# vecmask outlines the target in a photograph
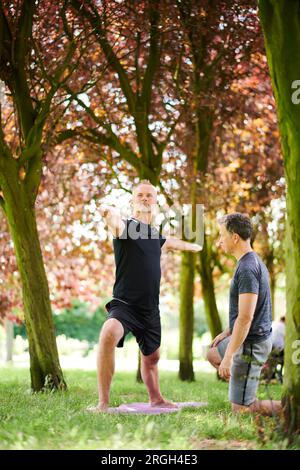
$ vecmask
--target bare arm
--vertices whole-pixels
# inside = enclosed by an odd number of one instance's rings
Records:
[[[230,372],[231,364],[233,356],[237,351],[243,343],[247,336],[252,322],[257,302],[258,295],[253,293],[244,293],[239,295],[239,312],[234,324],[234,325],[230,341],[227,347],[224,358],[220,365],[219,372],[220,376],[226,378],[230,377]]]
[[[192,243],[181,240],[174,238],[167,238],[162,248],[164,250],[172,250],[187,251],[196,252],[201,251],[202,247],[196,243]]]
[[[117,237],[121,235],[125,227],[125,225],[122,219],[121,218],[119,211],[114,207],[103,205],[101,205],[100,209],[100,213],[104,219],[107,224],[109,229],[112,233],[114,237]]]
[[[230,330],[231,329],[227,328],[226,329],[215,337],[212,342],[210,347],[216,347],[219,343],[221,341],[227,337],[231,335]]]

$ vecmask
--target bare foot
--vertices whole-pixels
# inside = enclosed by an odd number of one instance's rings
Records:
[[[170,401],[166,400],[163,398],[157,401],[154,401],[150,402],[150,406],[153,407],[157,407],[174,408],[178,408],[178,406],[177,404]]]
[[[98,404],[97,406],[91,406],[86,409],[86,411],[93,413],[104,413],[108,411],[108,405],[102,405]]]

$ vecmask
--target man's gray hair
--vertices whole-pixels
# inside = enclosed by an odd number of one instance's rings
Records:
[[[134,193],[139,186],[143,184],[151,186],[156,192],[156,188],[149,180],[145,179],[141,179],[143,180],[140,180],[137,184],[133,186],[133,188],[132,192]]]

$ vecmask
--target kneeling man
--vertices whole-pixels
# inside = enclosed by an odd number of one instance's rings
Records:
[[[268,270],[260,258],[251,248],[252,224],[248,217],[238,212],[224,217],[220,220],[220,236],[218,244],[225,252],[234,256],[237,260],[237,264],[230,288],[229,327],[214,339],[206,357],[218,371],[220,377],[229,380],[229,397],[234,412],[258,412],[268,415],[281,412],[281,402],[268,400],[258,401],[256,395],[262,366],[266,361],[272,348],[271,332],[272,328],[272,310]]]

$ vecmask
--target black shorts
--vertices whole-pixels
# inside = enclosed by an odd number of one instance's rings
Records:
[[[124,329],[124,335],[118,343],[117,347],[123,347],[126,335],[130,332],[134,335],[141,351],[143,355],[147,356],[155,352],[160,347],[161,341],[161,326],[159,310],[158,308],[150,311],[149,310],[145,310],[136,306],[129,305],[116,299],[113,299],[105,305],[105,307],[108,313],[108,319],[113,318],[117,319],[122,325]]]

